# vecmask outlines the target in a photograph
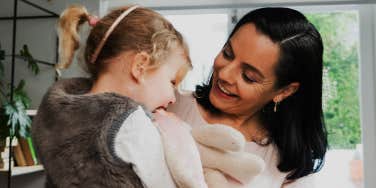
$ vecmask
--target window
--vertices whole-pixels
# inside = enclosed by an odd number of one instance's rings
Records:
[[[219,53],[227,38],[228,32],[228,15],[225,13],[208,13],[206,14],[172,14],[166,15],[167,19],[172,22],[176,29],[182,33],[189,46],[190,53],[193,66],[193,70],[189,72],[183,81],[180,87],[184,90],[188,90],[193,91],[196,85],[201,83],[207,80],[210,74],[215,56]]]
[[[326,162],[319,176],[318,187],[361,187],[363,179],[362,162],[362,147],[361,140],[359,86],[359,22],[357,10],[345,10],[343,11],[330,11],[314,13],[306,13],[307,18],[317,27],[323,39],[324,47],[324,64],[323,87],[323,104],[324,116],[328,133],[329,144],[330,148],[326,156]]]

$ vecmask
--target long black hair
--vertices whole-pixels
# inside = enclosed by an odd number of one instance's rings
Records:
[[[274,104],[272,100],[261,109],[260,118],[266,131],[268,132],[271,142],[277,146],[279,154],[279,158],[278,169],[283,172],[289,172],[287,179],[292,180],[314,173],[320,170],[324,162],[324,157],[328,146],[327,139],[327,134],[323,117],[322,106],[322,80],[323,58],[323,45],[321,37],[319,33],[313,25],[308,21],[304,15],[295,10],[287,8],[261,8],[250,12],[243,17],[236,25],[229,37],[229,39],[233,36],[236,31],[245,24],[254,24],[259,32],[267,36],[275,43],[279,45],[280,50],[280,54],[275,71],[277,79],[274,87],[278,89],[288,85],[293,82],[300,83],[299,89],[291,96],[282,101],[278,108],[277,112],[273,111]],[[209,83],[196,86],[195,96],[199,104],[213,113],[220,112],[210,103],[209,96],[211,85],[211,77]]]

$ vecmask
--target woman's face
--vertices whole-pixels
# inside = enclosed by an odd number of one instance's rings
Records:
[[[237,116],[252,116],[277,95],[277,90],[273,87],[276,81],[276,77],[274,72],[279,56],[279,46],[271,41],[271,39],[257,31],[254,24],[245,24],[239,28],[237,32],[230,39],[215,59],[211,90],[209,96],[211,103],[220,110],[225,113]]]

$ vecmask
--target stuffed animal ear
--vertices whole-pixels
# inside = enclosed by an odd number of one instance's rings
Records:
[[[244,148],[246,141],[243,135],[237,130],[231,127],[225,125],[219,124],[213,124],[215,125],[197,126],[193,128],[192,129],[192,135],[195,139],[198,142],[203,145],[215,148],[220,150],[227,151],[242,151]]]

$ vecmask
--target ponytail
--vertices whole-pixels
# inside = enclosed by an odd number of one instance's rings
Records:
[[[80,38],[78,32],[80,27],[84,22],[89,21],[90,17],[85,7],[77,5],[73,5],[66,9],[61,15],[58,22],[58,26],[57,31],[58,29],[59,43],[59,62],[56,66],[56,69],[65,69],[69,67],[73,60],[74,52],[79,48]]]

